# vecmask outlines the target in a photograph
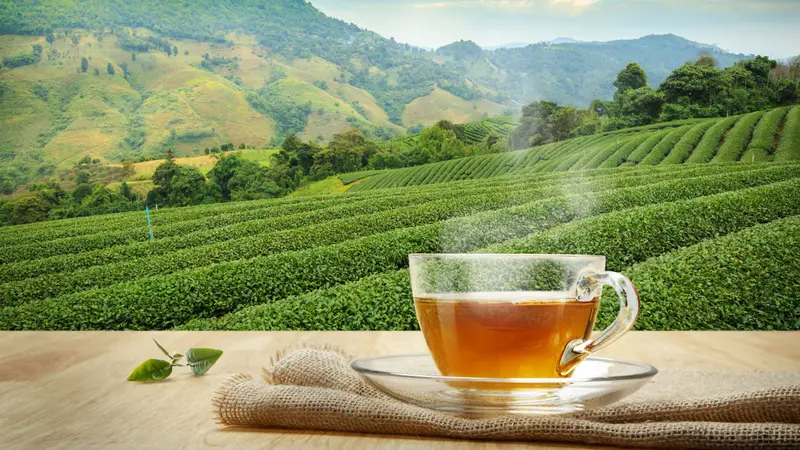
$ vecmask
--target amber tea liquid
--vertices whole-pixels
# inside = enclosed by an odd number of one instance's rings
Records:
[[[591,335],[599,304],[599,297],[587,302],[578,302],[576,298],[558,297],[559,293],[535,292],[498,292],[494,293],[460,293],[438,294],[414,299],[417,316],[424,336],[437,366],[443,375],[454,376],[512,378],[560,378],[558,367],[564,349],[572,339],[588,339]]]

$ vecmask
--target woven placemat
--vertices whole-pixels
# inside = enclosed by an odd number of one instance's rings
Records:
[[[214,410],[218,423],[229,426],[260,427],[346,432],[433,436],[474,439],[540,441],[660,448],[800,448],[800,373],[741,371],[718,372],[663,370],[647,385],[633,395],[611,406],[565,416],[503,416],[488,418],[468,418],[417,407],[386,396],[350,369],[348,358],[331,350],[299,349],[279,358],[265,373],[264,380],[257,380],[246,374],[233,375],[221,385],[213,399]]]

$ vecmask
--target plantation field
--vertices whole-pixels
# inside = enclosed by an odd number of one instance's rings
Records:
[[[542,173],[561,171],[578,171],[599,168],[610,168],[640,165],[668,165],[731,162],[740,161],[744,163],[800,160],[800,105],[737,116],[713,119],[693,119],[658,124],[575,138],[522,150],[497,154],[480,155],[419,166],[365,174],[364,179],[348,190],[356,191],[430,184],[461,180],[489,178],[510,174],[527,177]]]
[[[152,211],[154,241],[150,241],[143,211],[37,223],[0,229],[0,329],[416,329],[407,271],[407,254],[415,252],[478,252],[583,253],[607,255],[607,268],[629,274],[642,293],[641,329],[797,329],[800,303],[795,284],[785,282],[800,278],[800,262],[796,257],[800,235],[800,162],[724,162],[709,164],[648,164],[666,159],[676,149],[691,155],[716,124],[703,120],[581,139],[593,153],[567,149],[576,142],[563,142],[547,147],[554,157],[542,159],[550,170],[506,170],[507,175],[380,189],[355,189],[383,174],[353,181],[345,193],[174,208]],[[782,125],[759,125],[769,113],[740,127],[757,137],[782,128],[784,137],[796,118],[793,109],[777,119]],[[456,161],[477,173],[497,173],[496,154]],[[601,151],[608,158],[620,151],[641,158],[633,167],[600,168]],[[605,302],[599,327],[611,321],[614,302]],[[795,151],[796,144],[779,139],[775,154]],[[729,138],[738,128],[727,121],[721,137]],[[745,138],[745,148],[755,147]]]

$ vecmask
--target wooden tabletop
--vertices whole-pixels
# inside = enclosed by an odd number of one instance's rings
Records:
[[[531,446],[517,443],[470,442],[444,439],[271,430],[226,430],[215,424],[212,417],[210,400],[216,387],[230,374],[243,372],[257,375],[278,351],[297,346],[333,345],[356,357],[371,355],[421,352],[427,350],[419,332],[0,332],[0,439],[3,448],[104,448],[127,449],[192,448],[375,448],[507,448]],[[800,370],[800,332],[632,332],[599,354],[649,363],[660,368]],[[181,352],[190,347],[211,347],[223,349],[225,354],[205,377],[192,377],[185,368],[178,368],[166,382],[146,384],[126,382],[127,374],[143,360],[162,357],[151,338],[156,339],[170,351]],[[580,447],[543,444],[538,448],[576,448]]]

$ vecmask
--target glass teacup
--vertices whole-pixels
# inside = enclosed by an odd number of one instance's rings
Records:
[[[632,327],[638,315],[639,303],[638,293],[628,278],[616,272],[605,271],[605,257],[579,255],[487,254],[410,254],[409,258],[412,288],[417,318],[429,349],[440,372],[446,376],[496,378],[568,378],[577,364],[587,356],[615,341]],[[599,307],[603,285],[613,286],[619,297],[620,308],[615,322],[596,336],[591,335]]]

